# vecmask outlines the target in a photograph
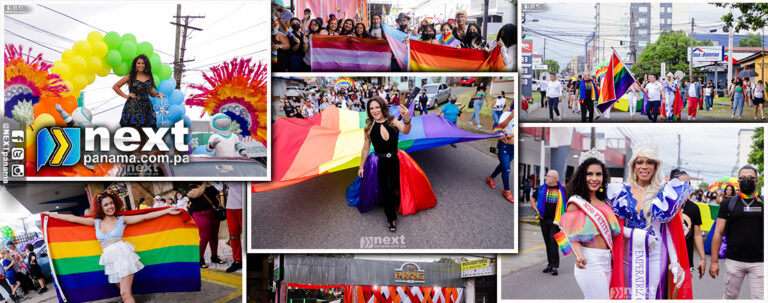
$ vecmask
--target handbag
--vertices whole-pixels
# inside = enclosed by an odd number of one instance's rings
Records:
[[[216,218],[220,221],[225,221],[227,218],[226,209],[223,207],[219,205],[214,205],[210,198],[206,195],[203,192],[203,197],[210,203],[214,210],[216,215]]]
[[[470,101],[468,103],[467,107],[469,108],[473,108],[475,99],[470,99]]]

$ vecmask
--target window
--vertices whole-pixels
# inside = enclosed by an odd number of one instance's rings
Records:
[[[641,35],[648,35],[648,30],[646,29],[641,29],[637,32]]]
[[[648,42],[644,41],[640,41],[642,42],[639,42],[638,46],[641,48],[643,48],[647,46],[648,44]]]
[[[639,18],[638,20],[640,25],[644,25],[647,24],[648,19],[644,17],[643,18]]]
[[[623,35],[629,35],[629,30],[625,29],[621,30],[620,29],[620,34]]]
[[[646,6],[642,6],[638,8],[638,11],[641,13],[647,13],[648,11],[648,7]]]

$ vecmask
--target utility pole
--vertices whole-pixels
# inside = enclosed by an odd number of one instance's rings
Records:
[[[691,20],[691,25],[690,42],[691,52],[690,57],[691,59],[689,63],[689,75],[688,73],[689,78],[693,78],[692,72],[692,68],[694,60],[693,61],[693,56],[692,52],[694,44],[694,36],[695,20],[693,17]]]
[[[596,136],[595,127],[591,127],[590,140],[590,149],[595,148],[596,144]]]
[[[725,83],[726,92],[725,93],[727,96],[728,92],[729,86],[732,82],[733,74],[733,33],[734,30],[732,26],[730,29],[729,27],[729,44],[728,59],[729,57],[727,64],[728,67],[727,72],[728,72],[727,79],[727,83]]]
[[[681,166],[681,136],[678,132],[677,137],[678,152],[677,157],[677,168],[680,168]]]
[[[546,38],[543,38],[543,49],[542,60],[542,64],[544,64],[544,62],[546,59]]]
[[[485,40],[487,41],[488,34],[487,30],[488,24],[488,14],[489,4],[489,0],[483,0],[483,18],[482,22],[483,22],[482,28],[482,32],[485,33]]]
[[[180,15],[181,10],[180,5],[177,5],[177,13],[174,17],[178,21],[169,23],[173,25],[176,25],[177,29],[176,47],[175,54],[179,54],[178,55],[174,62],[174,77],[177,83],[176,85],[176,89],[180,89],[181,81],[185,62],[191,62],[195,59],[185,61],[184,58],[186,47],[186,42],[191,32],[190,30],[195,30],[202,31],[202,28],[193,27],[189,25],[190,19],[205,18],[205,16],[192,16],[188,15],[184,16]],[[183,24],[181,23],[181,19],[183,19]],[[179,36],[179,31],[182,34]],[[179,39],[181,43],[179,46]]]

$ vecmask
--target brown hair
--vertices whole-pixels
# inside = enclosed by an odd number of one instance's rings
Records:
[[[370,132],[374,122],[373,118],[370,112],[370,105],[374,102],[378,102],[380,106],[382,114],[386,120],[391,126],[394,116],[389,115],[389,109],[387,104],[385,100],[379,96],[374,96],[367,102],[366,107],[366,113],[368,117],[366,121],[366,126],[364,130],[366,139],[370,140]]]
[[[103,219],[106,215],[101,205],[102,200],[107,197],[111,198],[115,206],[115,212],[119,211],[123,209],[123,202],[120,198],[114,191],[109,190],[95,196],[93,200],[92,207],[93,212],[92,213],[93,217],[97,219]]]

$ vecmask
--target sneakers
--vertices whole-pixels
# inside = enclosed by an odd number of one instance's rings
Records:
[[[514,203],[514,198],[511,192],[512,191],[507,190],[503,190],[502,192],[502,196],[507,199],[507,201]]]
[[[493,179],[494,178],[488,177],[487,177],[485,181],[489,186],[490,188],[495,189],[496,187],[495,183]]]
[[[558,269],[556,268],[552,268],[551,273],[552,276],[557,276],[558,274]]]
[[[207,268],[208,268],[208,266],[205,262],[203,258],[201,258],[200,261],[200,268],[204,269]]]
[[[217,255],[213,255],[212,257],[211,255],[211,262],[214,264],[225,264],[226,262],[220,259]]]
[[[478,124],[477,127],[478,129],[482,129],[482,126]]]
[[[470,125],[474,125],[475,124],[471,121],[473,120],[469,120],[466,122]]]
[[[547,265],[547,267],[541,271],[543,272],[541,273],[551,273],[553,269],[551,266]]]
[[[47,287],[42,287],[44,288],[39,289],[37,293],[39,294],[44,293],[48,290]]]
[[[226,269],[226,270],[227,273],[231,273],[236,271],[242,269],[242,263],[240,262],[234,262],[230,267]]]
[[[732,120],[735,116],[733,113],[731,116],[731,118]]]

